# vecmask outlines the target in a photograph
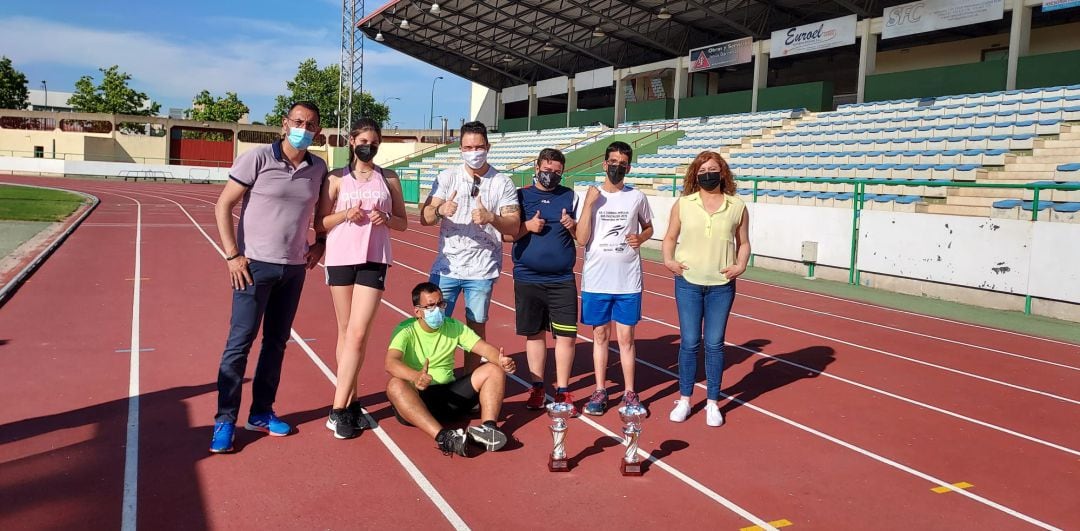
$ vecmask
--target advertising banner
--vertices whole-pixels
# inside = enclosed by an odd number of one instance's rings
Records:
[[[751,62],[752,56],[752,37],[744,38],[694,49],[690,50],[689,56],[690,60],[689,72],[695,72]]]
[[[1080,6],[1080,0],[1043,0],[1042,9],[1043,12],[1059,10]]]
[[[848,45],[853,45],[856,41],[856,29],[857,17],[855,14],[843,17],[772,32],[770,43],[770,57],[782,57]]]
[[[886,39],[1002,19],[1004,11],[1004,0],[920,0],[920,1],[884,8],[882,38]],[[1065,1],[1080,1],[1080,0],[1061,0]]]

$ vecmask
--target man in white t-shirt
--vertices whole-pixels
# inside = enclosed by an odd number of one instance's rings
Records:
[[[464,293],[466,324],[482,339],[486,337],[486,324],[493,286],[502,269],[502,234],[516,235],[520,225],[520,209],[517,199],[517,189],[510,177],[493,169],[486,161],[490,145],[485,124],[475,121],[462,125],[460,146],[463,164],[443,171],[438,175],[421,210],[421,223],[426,226],[440,224],[439,252],[431,268],[430,281],[440,287],[447,304],[446,316],[452,315],[459,294]],[[465,370],[470,371],[479,366],[481,359],[469,353],[465,359]]]
[[[606,180],[600,187],[590,186],[578,217],[576,236],[579,245],[586,246],[581,288],[581,322],[593,326],[593,354],[596,388],[583,410],[586,414],[601,415],[607,410],[606,370],[607,366],[610,323],[614,320],[624,380],[623,405],[628,406],[641,406],[634,388],[635,361],[634,328],[641,318],[642,272],[639,246],[653,235],[652,214],[645,195],[640,191],[625,185],[623,181],[630,168],[632,149],[628,144],[616,140],[607,147],[603,164]]]

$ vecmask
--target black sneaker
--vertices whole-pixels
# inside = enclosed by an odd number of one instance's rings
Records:
[[[467,443],[467,437],[464,429],[443,429],[436,435],[436,443],[445,456],[455,454],[465,457],[469,457],[469,447]]]
[[[473,442],[483,447],[488,451],[497,451],[504,447],[508,440],[505,434],[492,424],[483,424],[476,426],[470,426],[468,429],[468,435]]]
[[[351,439],[359,436],[359,431],[355,429],[353,416],[349,410],[345,408],[339,409],[332,409],[326,423],[326,427],[334,432],[334,437],[338,439]]]
[[[370,427],[365,414],[359,402],[354,400],[346,409],[352,414],[354,422],[353,423],[353,427],[358,433]]]

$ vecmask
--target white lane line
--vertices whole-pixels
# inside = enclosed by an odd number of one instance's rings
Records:
[[[865,456],[886,465],[932,483],[936,486],[944,487],[956,492],[964,492],[968,498],[1017,518],[1046,529],[1058,529],[1050,525],[993,501],[955,487],[946,481],[925,473],[853,444],[842,440],[783,416],[721,392],[722,396],[789,425]],[[672,377],[677,381],[678,375],[664,368],[638,358],[637,362]],[[514,309],[493,298],[491,302],[513,313]],[[395,263],[422,275],[428,275],[417,269],[397,261]],[[592,342],[591,339],[577,333],[577,337],[587,342]],[[609,346],[608,350],[615,353],[619,353],[617,348]],[[705,384],[695,383],[696,387],[706,389]]]
[[[903,314],[991,331],[1073,347],[1079,347],[1076,344],[1002,329],[979,325],[882,306],[798,289],[780,285],[745,279],[739,279],[745,283],[751,283],[805,294],[867,307],[875,308]],[[741,294],[737,295],[817,313],[850,320],[872,326],[877,326],[921,336],[945,341],[998,353],[1007,354],[1023,358],[1028,357],[1017,354],[1006,352],[988,347],[970,344],[926,334],[918,333],[900,328],[895,328],[878,323],[837,315],[800,306],[783,303],[770,299]],[[644,275],[671,281],[671,276],[657,274],[643,270]],[[438,234],[414,229],[407,230],[433,238],[438,238]],[[646,292],[663,297],[673,299],[671,296],[646,290]],[[1027,358],[1037,361],[1054,364],[1037,358]],[[1076,367],[1066,366],[1075,370],[1080,370]],[[577,260],[582,261],[582,257],[578,255]],[[503,253],[505,257],[511,255]]]
[[[469,527],[418,468],[385,432],[378,426],[365,409],[364,413],[371,426],[375,426],[371,431],[375,432],[379,439],[455,529],[463,531],[470,529]],[[302,337],[295,329],[290,329],[290,335],[312,360],[321,371],[336,385],[336,379],[333,373],[318,357]],[[226,256],[223,251],[181,204],[168,198],[144,192],[133,192],[171,202],[177,206],[213,247],[222,258]],[[134,509],[133,507],[131,527],[125,527],[123,531],[135,531],[134,522]],[[137,343],[133,343],[133,349],[137,349]],[[129,441],[131,436],[129,423]],[[125,499],[125,511],[128,505]]]
[[[983,497],[955,487],[943,480],[917,470],[842,440],[810,427],[729,395],[722,395],[727,398],[758,412],[806,432],[853,451],[886,465],[950,490],[975,501],[1032,524],[1045,529],[1057,530],[1058,528]],[[645,361],[638,359],[640,363],[677,379],[677,374]],[[395,262],[423,276],[428,274],[401,263]],[[492,299],[495,304],[508,310],[513,311],[510,307]],[[578,333],[578,337],[586,341],[592,340]],[[705,389],[705,384],[695,383],[695,386]],[[617,352],[616,348],[608,346],[610,351]]]
[[[122,531],[136,531],[137,525],[139,449],[140,379],[140,337],[141,265],[141,242],[142,236],[141,215],[142,203],[132,198],[121,195],[135,202],[137,210],[135,232],[132,316],[129,361],[129,379],[127,420],[126,433],[121,527]]]
[[[876,353],[964,376],[1022,391],[1039,395],[1069,403],[1080,405],[1080,401],[1044,391],[1006,382],[988,377],[906,356],[816,333],[735,312],[731,312],[733,316],[800,333],[815,337],[832,341]],[[403,240],[392,238],[397,242],[433,253],[438,251]],[[643,313],[642,319],[654,321],[678,329],[678,327],[649,317]],[[501,275],[513,278],[511,274],[503,271]]]

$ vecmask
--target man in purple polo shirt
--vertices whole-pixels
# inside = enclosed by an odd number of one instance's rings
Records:
[[[318,107],[308,101],[293,104],[282,121],[282,140],[251,150],[237,157],[230,171],[230,178],[216,203],[215,214],[233,290],[232,310],[229,333],[218,372],[218,406],[210,453],[233,452],[233,434],[241,403],[241,389],[248,356],[261,324],[263,337],[252,387],[252,403],[245,429],[286,436],[292,428],[276,416],[273,410],[285,349],[302,290],[306,269],[314,268],[324,253],[325,234],[316,234],[315,243],[309,245],[307,235],[327,171],[326,163],[306,150],[320,131]],[[232,210],[242,200],[238,229],[234,234]]]

